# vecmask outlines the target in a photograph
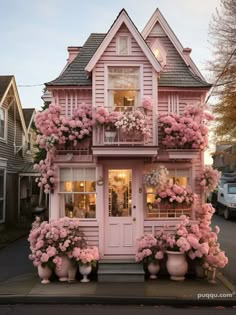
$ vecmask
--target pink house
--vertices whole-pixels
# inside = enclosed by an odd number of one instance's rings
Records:
[[[101,107],[116,113],[133,113],[137,110],[145,115],[150,133],[148,138],[144,132],[123,133],[121,128],[116,129],[114,134],[103,124],[93,126],[92,136],[81,142],[76,147],[59,145],[56,152],[54,163],[57,167],[57,185],[50,195],[50,218],[57,218],[65,216],[72,218],[78,218],[82,229],[86,234],[89,244],[98,246],[102,260],[116,260],[133,259],[135,251],[135,239],[143,234],[154,233],[167,223],[171,226],[175,225],[180,215],[186,213],[194,220],[195,210],[202,198],[200,187],[195,178],[204,164],[203,151],[190,149],[170,150],[162,144],[163,133],[160,132],[158,116],[163,113],[169,112],[181,114],[188,105],[197,105],[203,103],[211,86],[205,80],[190,57],[191,49],[183,47],[158,9],[154,13],[141,33],[137,29],[125,10],[123,9],[106,34],[92,33],[82,47],[68,47],[69,55],[68,63],[58,78],[46,84],[47,92],[51,93],[52,103],[60,106],[65,117],[70,118],[81,104],[91,105],[94,113]],[[170,179],[184,186],[190,186],[200,196],[199,201],[190,208],[166,209],[156,205],[154,188],[143,185],[143,176],[162,165],[168,169]],[[144,100],[151,103],[150,110],[143,109]]]

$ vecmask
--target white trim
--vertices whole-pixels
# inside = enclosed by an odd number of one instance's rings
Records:
[[[4,223],[6,220],[6,176],[7,172],[6,174],[6,169],[5,167],[1,167],[1,170],[3,170],[3,198],[0,199],[3,200],[3,217],[1,221],[0,219],[0,223]]]
[[[145,41],[146,39],[157,22],[159,22],[159,23],[168,37],[188,67],[189,65],[191,69],[198,77],[199,77],[203,80],[205,81],[205,80],[201,73],[189,55],[187,59],[185,55],[184,57],[183,49],[184,49],[182,45],[167,22],[164,17],[161,13],[159,9],[156,9],[141,33]]]
[[[158,133],[157,116],[157,112],[158,108],[157,103],[157,99],[158,95],[157,90],[157,86],[158,82],[157,77],[157,73],[153,71],[152,74],[152,86],[153,92],[152,90],[153,102],[153,108],[152,112],[153,122],[153,146],[158,145]]]
[[[124,68],[128,67],[130,68],[134,67],[135,68],[139,68],[139,88],[137,91],[139,92],[137,100],[138,106],[139,107],[140,107],[142,102],[144,90],[143,92],[143,64],[137,63],[138,64],[133,63],[129,63],[129,61],[125,62],[112,64],[104,64],[104,103],[107,108],[111,107],[109,103],[108,104],[109,99],[108,94],[108,75],[109,73],[108,68],[111,67],[116,68],[114,67]],[[114,110],[113,106],[112,107]]]
[[[2,137],[0,137],[0,141],[3,142],[7,143],[8,127],[8,109],[1,106],[0,105],[0,109],[3,111],[4,119],[4,136]]]
[[[149,61],[157,72],[159,72],[163,69],[159,63],[146,43],[139,32],[138,32],[136,28],[124,9],[123,9],[116,20],[107,34],[103,40],[101,44],[85,68],[86,71],[91,72],[100,58],[107,47],[110,43],[121,26],[124,23],[146,56]]]
[[[93,155],[98,156],[117,156],[115,157],[122,156],[142,156],[144,157],[157,155],[158,152],[156,147],[138,147],[132,148],[131,146],[129,147],[94,147],[92,148],[93,154]]]
[[[20,116],[23,129],[24,132],[26,137],[26,141],[28,142],[28,135],[26,126],[23,114],[22,106],[20,100],[16,84],[15,79],[13,76],[13,84],[12,82],[14,92],[17,105],[19,114]]]

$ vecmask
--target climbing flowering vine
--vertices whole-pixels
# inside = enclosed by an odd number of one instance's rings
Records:
[[[168,148],[173,148],[198,149],[203,150],[207,147],[208,143],[208,128],[209,124],[214,118],[204,107],[189,105],[191,106],[187,106],[182,115],[180,115],[173,113],[163,114],[159,117],[161,133],[163,133],[163,139],[162,144]]]
[[[205,193],[208,194],[211,192],[213,192],[216,188],[219,182],[221,176],[221,172],[217,171],[219,170],[214,169],[210,166],[205,166],[199,177],[197,178],[200,183],[200,185]]]
[[[62,113],[62,108],[59,106],[54,104],[50,104],[48,109],[45,110],[36,114],[35,119],[35,125],[38,133],[36,141],[40,148],[46,150],[46,158],[33,166],[41,175],[36,179],[39,187],[43,187],[45,193],[49,193],[54,187],[56,182],[56,168],[54,165],[54,161],[56,153],[56,144],[71,144],[75,147],[83,140],[90,136],[91,134],[93,123],[91,106],[84,103],[76,108],[71,119],[65,117]]]

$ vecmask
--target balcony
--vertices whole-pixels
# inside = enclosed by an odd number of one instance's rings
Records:
[[[156,143],[157,135],[156,120],[154,121],[153,115],[151,111],[150,111],[144,115],[148,118],[148,124],[147,126],[150,130],[150,136],[148,137],[140,131],[136,130],[129,132],[125,132],[123,129],[109,128],[105,125],[95,125],[93,128],[93,141],[92,150],[94,155],[105,155],[109,156],[114,155],[125,155],[130,156],[134,155],[151,156],[155,155],[157,152],[157,141]],[[123,114],[131,114],[138,110],[140,112],[144,114],[143,108],[137,107],[129,107]]]

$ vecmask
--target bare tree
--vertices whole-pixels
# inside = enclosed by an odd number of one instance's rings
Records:
[[[210,35],[214,56],[214,60],[210,64],[210,69],[212,72],[215,83],[214,91],[213,95],[217,95],[217,103],[214,108],[214,111],[216,115],[216,134],[221,137],[221,139],[236,141],[236,0],[221,0],[221,4],[220,7],[213,16],[210,26]]]

